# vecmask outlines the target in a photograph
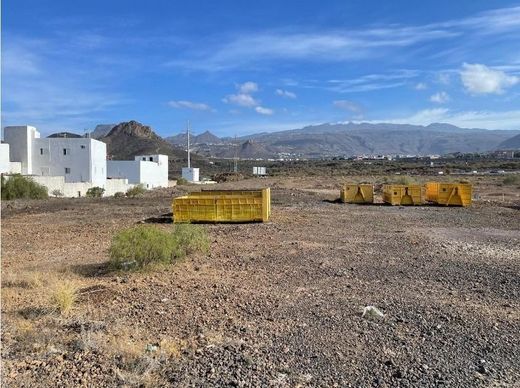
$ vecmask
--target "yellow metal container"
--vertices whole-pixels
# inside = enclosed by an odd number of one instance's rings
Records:
[[[393,205],[420,205],[424,203],[424,189],[421,185],[412,185],[383,185],[383,202]]]
[[[426,185],[426,199],[431,202],[441,205],[450,206],[469,206],[472,201],[472,184],[428,182]]]
[[[173,218],[175,223],[197,222],[265,222],[269,220],[271,208],[270,188],[258,190],[245,190],[239,191],[229,190],[196,192],[180,197],[174,198],[172,206],[173,212]]]
[[[340,198],[343,203],[355,203],[359,204],[366,203],[373,203],[374,199],[374,189],[373,185],[369,184],[345,184],[340,192]]]

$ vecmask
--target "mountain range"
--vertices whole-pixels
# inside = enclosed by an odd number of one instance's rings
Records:
[[[291,130],[275,132],[264,132],[241,137],[234,140],[227,138],[220,139],[209,132],[191,138],[191,147],[203,156],[228,158],[236,155],[242,158],[266,158],[289,157],[316,158],[359,155],[439,155],[457,152],[483,152],[507,148],[518,148],[514,140],[515,136],[520,137],[520,130],[490,130],[474,128],[463,128],[443,123],[433,123],[427,126],[400,124],[345,123],[335,124],[328,123]],[[186,134],[165,138],[174,144],[185,144]]]
[[[258,133],[237,138],[220,138],[208,131],[190,137],[190,147],[193,151],[193,160],[208,164],[206,157],[231,158],[237,156],[244,159],[291,158],[317,158],[360,155],[439,155],[456,152],[483,152],[501,149],[520,149],[520,130],[493,130],[460,128],[449,124],[435,123],[425,126],[401,124],[341,123],[315,125],[293,130]],[[109,156],[115,159],[133,159],[133,155],[162,153],[168,155],[172,161],[180,165],[186,161],[186,133],[163,138],[156,134],[151,127],[132,120],[115,125],[109,124],[98,125],[90,135],[106,143]],[[69,137],[74,134],[64,134]]]

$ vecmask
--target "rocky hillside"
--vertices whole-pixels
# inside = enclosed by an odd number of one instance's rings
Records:
[[[152,128],[132,120],[133,121],[119,123],[104,137],[99,139],[107,144],[107,153],[109,158],[120,160],[133,160],[135,155],[146,154],[165,154],[169,156],[169,172],[171,178],[180,176],[181,168],[187,164],[187,155],[184,149],[173,145],[163,139],[154,132]],[[211,166],[207,160],[196,154],[192,154],[192,160],[193,166],[201,168],[203,172],[210,170]]]
[[[116,125],[117,124],[100,124],[95,127],[95,129],[90,133],[90,137],[96,139],[100,139],[106,136]]]
[[[520,150],[520,134],[517,135],[499,144],[498,149],[503,150]]]
[[[174,148],[171,144],[167,142],[157,135],[150,127],[135,121],[131,121],[118,124],[104,137],[100,139],[107,144],[107,152],[109,156],[114,159],[133,159],[134,155],[145,154],[166,154],[178,158],[182,157],[182,150]]]

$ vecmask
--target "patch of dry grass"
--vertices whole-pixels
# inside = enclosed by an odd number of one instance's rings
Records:
[[[21,273],[7,273],[3,274],[2,287],[8,287],[29,289],[33,289],[42,287],[45,283],[42,273],[38,272],[23,272]]]
[[[49,301],[50,306],[53,310],[58,312],[62,315],[66,316],[70,314],[75,305],[77,301],[79,288],[76,282],[69,280],[63,280],[58,282],[50,288]]]

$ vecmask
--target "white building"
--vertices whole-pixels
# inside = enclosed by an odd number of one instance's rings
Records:
[[[142,184],[147,188],[168,187],[168,156],[159,154],[153,155],[136,155],[134,160],[126,161],[119,161],[111,160],[107,161],[107,174],[108,178],[127,178],[129,183],[134,184]]]
[[[112,195],[118,191],[124,191],[137,184],[142,184],[147,188],[168,187],[168,155],[146,155],[136,156],[134,161],[107,161],[106,143],[90,138],[41,138],[36,128],[29,126],[12,126],[4,128],[4,143],[0,145],[0,173],[19,173],[32,176],[34,180],[48,188],[50,192],[57,190],[68,196],[84,196],[89,188],[97,186],[105,189],[105,195]]]
[[[74,182],[89,182],[97,186],[103,187],[106,180],[107,163],[106,158],[106,144],[98,140],[87,138],[38,138],[33,141],[32,170],[32,174],[43,176],[64,176],[67,183]]]

